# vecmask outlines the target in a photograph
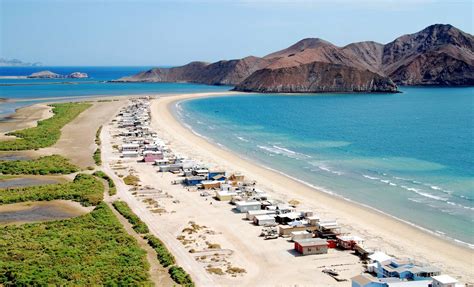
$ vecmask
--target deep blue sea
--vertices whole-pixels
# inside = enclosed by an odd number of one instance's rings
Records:
[[[445,235],[470,244],[474,243],[474,88],[402,88],[403,94],[251,95],[211,98],[182,102],[177,110],[183,121],[198,133],[246,157],[331,193],[365,204],[440,235]],[[0,76],[26,75],[47,69],[62,75],[77,71],[89,73],[90,78],[78,80],[66,79],[77,84],[47,84],[66,80],[14,80],[0,79],[0,98],[7,98],[8,102],[0,102],[0,118],[12,113],[16,108],[47,100],[51,98],[69,100],[78,96],[185,93],[213,91],[226,91],[231,87],[176,83],[154,83],[116,84],[103,82],[145,70],[150,67],[0,67]]]
[[[402,88],[402,94],[251,95],[200,99],[182,102],[177,107],[178,114],[196,132],[248,158],[329,192],[374,208],[433,232],[441,236],[448,236],[470,244],[474,243],[474,88]]]
[[[131,84],[117,83],[106,83],[105,81],[116,79],[124,76],[128,76],[152,68],[149,67],[46,67],[0,67],[0,76],[27,76],[35,72],[47,70],[60,74],[65,75],[78,71],[87,73],[90,77],[86,79],[0,79],[0,98],[8,99],[10,101],[0,103],[0,118],[12,113],[17,108],[33,104],[40,101],[45,101],[46,98],[81,97],[103,95],[157,94],[176,93],[188,93],[208,91],[225,91],[230,89],[230,87],[222,86],[212,86],[195,84],[173,83],[135,83]],[[71,82],[75,84],[52,84],[50,83]]]

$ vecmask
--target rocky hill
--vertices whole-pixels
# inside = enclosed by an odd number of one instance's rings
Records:
[[[191,82],[218,85],[234,85],[236,90],[247,91],[271,92],[393,92],[397,90],[396,85],[474,85],[474,37],[450,25],[435,24],[416,33],[402,36],[385,45],[370,41],[354,43],[340,47],[318,38],[304,39],[283,50],[272,53],[262,58],[253,57],[213,63],[193,62],[184,66],[172,68],[157,68],[117,80],[123,82]]]

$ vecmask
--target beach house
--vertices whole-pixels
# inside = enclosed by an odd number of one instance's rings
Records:
[[[336,236],[337,246],[343,249],[350,250],[354,250],[354,249],[357,244],[362,245],[364,241],[363,239],[357,236]]]
[[[328,251],[327,243],[326,240],[318,238],[306,238],[308,239],[304,239],[296,240],[294,244],[294,249],[302,255],[321,254],[326,254]]]
[[[452,277],[448,275],[439,275],[437,276],[433,276],[432,279],[433,279],[432,286],[435,287],[459,287],[464,286],[457,281],[459,280],[457,280]]]
[[[262,214],[264,215],[258,215],[254,216],[253,220],[254,224],[259,226],[274,225],[275,223],[275,217],[267,214]]]
[[[261,209],[261,205],[260,202],[256,201],[238,201],[235,203],[236,207],[235,208],[238,212],[243,213],[244,213],[251,210],[259,210]]]

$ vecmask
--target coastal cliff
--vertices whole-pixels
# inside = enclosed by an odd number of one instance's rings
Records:
[[[417,33],[402,36],[385,45],[371,41],[353,43],[340,48],[324,40],[316,38],[304,39],[285,49],[270,54],[261,58],[251,56],[246,58],[212,63],[194,62],[180,67],[168,68],[157,68],[117,80],[113,82],[190,82],[217,85],[234,85],[236,90],[262,92],[397,92],[397,85],[441,85],[445,86],[474,85],[474,37],[450,25],[437,24],[428,27]]]

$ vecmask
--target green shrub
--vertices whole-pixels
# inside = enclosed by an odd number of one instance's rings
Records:
[[[148,244],[157,252],[157,257],[160,263],[163,267],[167,267],[171,265],[175,264],[175,259],[173,255],[171,254],[162,241],[153,235],[149,234],[144,237],[148,240]]]
[[[56,143],[61,134],[61,128],[78,116],[82,112],[92,105],[89,103],[62,103],[58,104],[52,104],[54,116],[45,120],[39,121],[36,127],[34,127],[8,133],[8,135],[16,136],[18,138],[16,139],[4,141],[0,141],[0,150],[4,151],[13,150],[28,150],[42,148],[50,146]]]
[[[69,160],[59,155],[53,155],[51,156],[44,156],[37,159],[31,160],[0,161],[0,173],[5,174],[10,174],[14,175],[23,174],[44,175],[55,174],[68,174],[76,172],[79,170],[78,167],[70,163]]]
[[[124,183],[128,185],[132,185],[134,186],[138,185],[139,179],[137,176],[131,175],[127,175],[127,176],[123,178]]]
[[[100,146],[101,144],[100,136],[102,128],[102,126],[100,126],[96,132],[96,136],[95,141],[96,145]]]
[[[93,173],[93,175],[101,178],[106,180],[108,182],[109,190],[109,195],[111,196],[115,195],[117,191],[116,188],[114,181],[104,172],[102,171],[97,171]]]
[[[141,249],[134,238],[127,234],[123,227],[105,203],[101,203],[89,214],[70,219],[41,223],[14,225],[0,227],[0,286],[152,286],[148,272],[149,265],[146,259],[146,252]]]
[[[116,201],[112,203],[114,204],[113,205],[118,212],[127,219],[137,233],[144,234],[148,233],[149,231],[148,227],[147,226],[139,217],[135,215],[126,202],[122,201]]]
[[[52,184],[15,188],[2,190],[0,193],[0,204],[5,204],[17,202],[32,201],[46,201],[59,199],[72,200],[80,202],[86,206],[99,204],[103,199],[103,186],[101,182],[93,176],[88,174],[77,174],[73,182],[58,184]]]
[[[101,149],[99,148],[97,148],[93,155],[93,159],[94,159],[96,165],[99,166],[102,164],[101,157]]]
[[[191,278],[189,274],[186,273],[182,267],[177,266],[173,266],[168,270],[171,277],[175,282],[183,286],[189,287],[193,287],[194,283]]]

